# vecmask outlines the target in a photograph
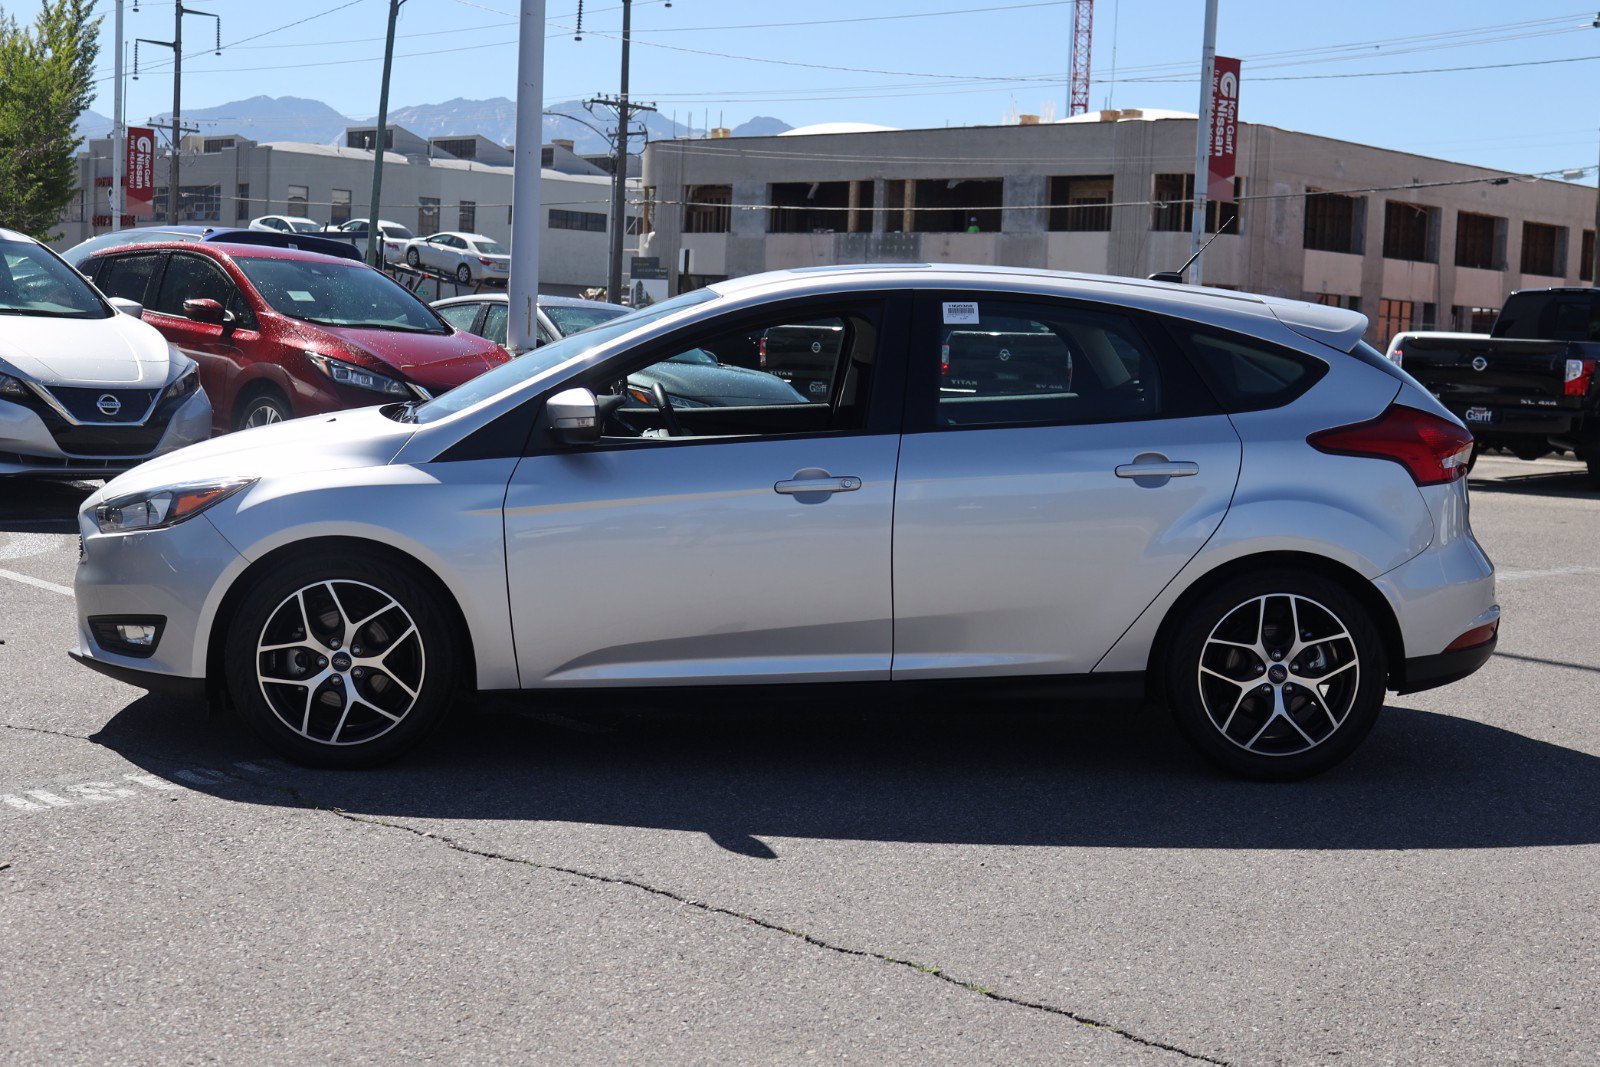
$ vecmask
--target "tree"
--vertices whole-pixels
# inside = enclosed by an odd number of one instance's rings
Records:
[[[46,0],[32,27],[22,27],[0,7],[0,224],[46,241],[61,236],[56,229],[61,213],[78,191],[76,152],[83,141],[76,131],[77,122],[94,97],[93,69],[99,53],[98,34],[101,18],[93,17],[94,0]]]

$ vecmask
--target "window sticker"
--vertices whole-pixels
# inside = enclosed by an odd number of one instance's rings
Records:
[[[944,325],[967,324],[975,325],[980,323],[979,308],[977,302],[943,302],[943,321]]]
[[[286,293],[293,300],[299,302],[315,302],[315,299],[309,291],[297,290],[291,290]]]

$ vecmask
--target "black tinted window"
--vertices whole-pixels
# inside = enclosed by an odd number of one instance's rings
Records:
[[[980,299],[972,301],[935,301],[930,305],[938,323],[937,333],[939,372],[936,425],[944,427],[1052,423],[1088,423],[1154,418],[1164,414],[1163,382],[1156,360],[1132,322],[1120,315],[1092,310],[1022,302]]]
[[[108,297],[118,297],[146,304],[146,296],[150,281],[162,257],[162,253],[146,253],[112,257],[101,270],[98,276],[99,289]]]
[[[1199,329],[1180,323],[1170,323],[1171,327],[1187,346],[1200,373],[1226,411],[1233,412],[1259,410],[1280,406],[1300,396],[1326,371],[1326,365],[1308,356],[1265,342],[1232,333]]]
[[[182,304],[189,299],[213,299],[226,310],[229,306],[234,287],[224,273],[211,263],[197,256],[185,254],[174,254],[170,258],[162,279],[158,297],[150,306],[155,311],[174,316],[185,316]]]

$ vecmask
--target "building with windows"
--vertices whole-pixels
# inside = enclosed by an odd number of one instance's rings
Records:
[[[781,268],[859,262],[965,262],[1137,276],[1178,268],[1190,257],[1195,119],[1180,112],[1130,110],[1097,112],[1054,123],[916,130],[804,128],[773,137],[653,141],[644,154],[645,233],[641,253],[670,266],[672,292],[724,277]],[[1406,329],[1486,329],[1508,293],[1517,288],[1592,283],[1595,189],[1560,181],[1515,179],[1493,170],[1256,124],[1240,124],[1235,204],[1207,203],[1206,231],[1220,234],[1205,253],[1205,284],[1336,304],[1366,313],[1375,343]]]
[[[331,225],[369,216],[375,126],[347,128],[342,144],[324,145],[293,142],[257,143],[241,136],[189,135],[182,140],[180,222],[239,226],[268,213],[306,216]],[[387,129],[381,216],[410,228],[420,236],[448,229],[482,233],[510,246],[513,151],[477,134],[425,139],[398,126]],[[543,145],[541,197],[545,221],[540,244],[540,288],[561,295],[606,285],[612,177],[574,152],[570,141]],[[79,155],[80,195],[62,216],[62,249],[109,229],[110,140],[98,138]],[[155,216],[138,224],[168,222],[167,161],[156,161]],[[638,233],[638,219],[629,205],[628,233]],[[625,256],[634,252],[635,235],[625,242]]]

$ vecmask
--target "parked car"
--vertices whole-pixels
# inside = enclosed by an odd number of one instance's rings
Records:
[[[33,474],[96,478],[121,472],[144,460],[207,438],[213,418],[193,361],[174,349],[157,331],[140,321],[138,305],[107,301],[73,268],[45,246],[22,234],[0,228],[0,475]]]
[[[1600,489],[1600,391],[1596,370],[1600,363],[1600,288],[1559,288],[1515,291],[1507,299],[1489,335],[1415,334],[1392,346],[1390,355],[1471,428],[1481,447],[1501,447],[1528,461],[1558,450],[1572,450],[1587,464],[1591,482]]]
[[[495,240],[482,234],[458,232],[443,232],[413,239],[403,245],[403,255],[406,263],[414,268],[426,268],[446,274],[462,284],[471,284],[481,281],[506,282],[510,277],[510,253]]]
[[[142,244],[184,241],[239,243],[276,247],[298,248],[356,260],[362,258],[347,241],[326,239],[320,236],[265,230],[253,230],[192,225],[180,225],[169,227],[132,228],[101,235],[83,241],[61,254],[69,264],[81,270],[85,262],[95,253],[113,248]]]
[[[405,242],[414,239],[415,235],[407,228],[397,223],[380,219],[378,225],[382,236],[383,264],[398,262],[402,257]],[[369,219],[355,219],[325,232],[338,235],[339,239],[350,240],[363,260],[367,260]]]
[[[1362,341],[1366,318],[1349,310],[1201,288],[993,267],[885,267],[790,271],[718,282],[536,349],[437,398],[303,421],[193,448],[122,476],[88,499],[79,517],[86,547],[76,578],[80,662],[138,685],[228,698],[275,749],[303,762],[346,767],[390,758],[422,741],[467,691],[842,682],[1049,684],[1062,693],[1162,699],[1197,747],[1236,773],[1290,779],[1328,768],[1352,753],[1377,718],[1387,689],[1410,693],[1470,675],[1493,653],[1499,620],[1492,566],[1472,536],[1463,471],[1472,436],[1433,397]],[[826,403],[684,407],[657,392],[654,410],[627,409],[617,383],[682,353],[748,344],[766,328],[796,323],[841,327],[839,383]],[[1047,380],[957,394],[940,381],[938,346],[957,328],[1026,332],[1044,326],[1074,358],[1070,392]]]
[[[433,395],[449,389],[510,358],[496,345],[450,328],[420,300],[381,272],[347,259],[258,245],[191,243],[116,249],[94,255],[85,269],[105,293],[143,303],[145,320],[200,364],[201,379],[213,405],[217,431],[258,426],[310,414]]]
[[[325,228],[323,224],[308,217],[287,215],[268,215],[252,219],[249,224],[249,229],[262,230],[271,230],[280,232],[314,234],[320,232]]]
[[[628,376],[625,383],[629,397],[627,404],[654,406],[653,388],[660,383],[671,401],[682,406],[801,403],[808,399],[775,375],[720,362],[716,354],[696,347]],[[537,307],[537,342],[544,345],[628,314],[626,306],[604,302],[540,295]],[[431,305],[452,326],[483,336],[504,347],[507,343],[508,296],[500,292],[444,299]]]
[[[1390,341],[1385,352],[1385,357],[1398,366],[1404,366],[1404,350],[1414,339],[1426,339],[1431,342],[1461,342],[1474,343],[1489,338],[1489,334],[1441,331],[1407,331],[1395,335]]]

